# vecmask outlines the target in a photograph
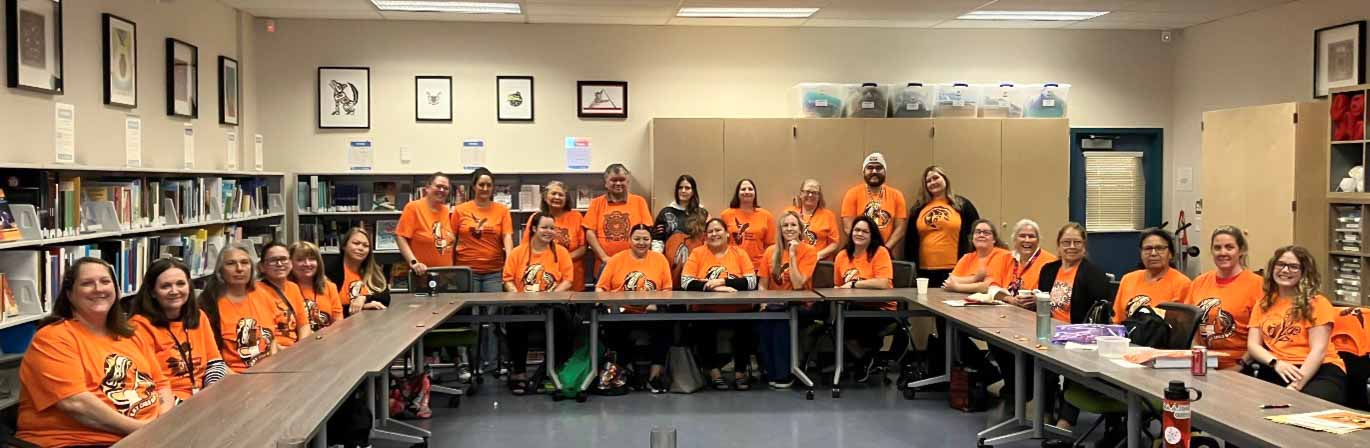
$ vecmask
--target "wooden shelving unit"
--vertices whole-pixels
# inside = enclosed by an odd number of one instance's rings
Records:
[[[1367,159],[1367,146],[1370,142],[1362,133],[1361,139],[1335,140],[1337,130],[1346,117],[1335,117],[1329,122],[1328,135],[1328,149],[1326,153],[1328,180],[1327,198],[1329,247],[1325,268],[1324,293],[1339,305],[1360,306],[1370,303],[1366,296],[1370,291],[1365,285],[1370,281],[1370,272],[1364,268],[1370,261],[1370,254],[1365,252],[1366,212],[1370,210],[1370,187],[1364,183],[1364,179],[1350,191],[1342,191],[1342,180],[1348,177],[1348,171],[1354,166],[1365,167]],[[1333,105],[1340,101],[1348,101],[1356,95],[1366,95],[1370,84],[1333,89],[1330,94]],[[1364,121],[1366,117],[1362,115],[1359,119]]]

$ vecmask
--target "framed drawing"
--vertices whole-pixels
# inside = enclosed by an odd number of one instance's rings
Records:
[[[114,15],[106,13],[102,15],[102,52],[104,91],[104,104],[134,108],[137,107],[137,36],[135,23]]]
[[[219,91],[219,120],[220,124],[240,125],[241,97],[241,86],[239,64],[237,60],[223,56],[219,56],[218,61],[219,81],[218,85]]]
[[[1315,30],[1314,69],[1314,98],[1323,98],[1327,96],[1329,89],[1364,84],[1366,79],[1365,72],[1365,55],[1366,21],[1359,21]]]
[[[167,115],[190,118],[198,118],[198,47],[173,38],[166,38]]]
[[[617,118],[626,119],[628,115],[628,87],[627,82],[619,81],[577,81],[578,116],[582,118]]]
[[[452,104],[452,78],[448,76],[415,76],[415,85],[416,121],[452,121],[453,113]]]
[[[64,87],[63,65],[62,12],[61,2],[57,0],[7,0],[6,17],[7,43],[7,86],[52,94],[62,94]]]
[[[317,80],[318,88],[318,127],[326,129],[370,129],[370,78],[369,67],[319,67]]]
[[[497,120],[502,121],[534,121],[535,114],[534,91],[534,78],[530,76],[497,76]]]

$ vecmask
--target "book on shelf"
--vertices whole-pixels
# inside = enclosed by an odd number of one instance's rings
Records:
[[[584,209],[588,208],[594,196],[593,192],[590,186],[584,185],[576,186],[576,200],[575,204],[577,209]]]
[[[376,250],[398,250],[396,231],[398,226],[398,220],[378,220],[376,226]]]
[[[19,309],[14,299],[14,295],[6,274],[0,271],[0,322],[19,315]]]
[[[336,211],[355,211],[360,210],[360,194],[358,185],[347,183],[340,183],[333,186],[334,192],[332,206]]]
[[[0,189],[0,241],[8,241],[22,239],[22,235],[15,217],[6,198],[4,191]]]
[[[507,207],[513,208],[513,202],[512,185],[496,185],[494,188],[493,197],[493,201],[501,204]]]
[[[538,210],[541,203],[541,186],[536,184],[524,184],[520,186],[518,201],[518,206],[520,210]]]
[[[396,211],[400,210],[397,200],[397,184],[394,182],[374,182],[372,185],[372,194],[371,211]]]

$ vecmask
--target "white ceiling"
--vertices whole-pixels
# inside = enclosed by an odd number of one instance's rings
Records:
[[[1178,29],[1205,23],[1293,1],[1289,0],[517,0],[525,13],[521,15],[483,15],[440,13],[380,12],[367,0],[219,0],[223,3],[258,17],[281,18],[464,21],[531,23],[741,26],[868,27],[927,28],[1052,28],[1075,29]],[[808,19],[716,19],[675,17],[677,9],[687,7],[817,7],[822,9]],[[973,10],[1069,11],[1110,11],[1106,15],[1082,22],[993,22],[956,20],[957,16]]]

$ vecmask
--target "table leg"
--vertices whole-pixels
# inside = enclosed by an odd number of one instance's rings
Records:
[[[599,316],[600,310],[598,306],[593,306],[590,315],[591,319],[589,341],[590,372],[581,385],[581,393],[588,393],[588,388],[592,382],[598,375],[598,364],[599,360],[598,355]]]
[[[321,423],[311,444],[311,448],[326,448],[329,446],[327,440],[327,419]]]
[[[835,367],[833,379],[833,386],[835,395],[839,387],[844,365],[845,343],[845,316],[846,302],[841,302],[836,304],[834,311],[834,321],[836,329],[834,343]]]
[[[380,413],[372,414],[377,417],[378,422],[371,431],[372,438],[415,444],[424,442],[426,437],[431,437],[431,432],[391,419],[389,415],[389,406],[381,406]],[[387,400],[390,395],[390,374],[388,365],[381,373],[379,377],[382,385],[383,396],[377,399],[383,398]],[[423,435],[421,437],[381,429],[392,424],[406,427]],[[375,388],[372,386],[368,388],[368,394],[374,395]],[[377,404],[375,399],[372,404]]]
[[[1026,418],[1026,394],[1025,390],[1026,380],[1026,355],[1020,351],[1014,351],[1015,379],[1014,400],[1013,415],[1004,421],[980,432],[978,437],[983,439],[1006,428],[1024,426]],[[1011,441],[1022,440],[1031,436],[1033,430],[1024,430],[985,441],[986,444],[995,445]]]
[[[1135,393],[1128,391],[1125,396],[1127,407],[1127,420],[1126,424],[1127,438],[1127,448],[1141,448],[1141,439],[1140,435],[1141,429],[1141,418],[1140,399]]]
[[[554,308],[549,306],[544,310],[544,326],[546,346],[544,361],[544,368],[550,375],[556,390],[554,393],[560,392],[562,386],[559,377],[555,374],[556,362],[556,355],[554,328]]]
[[[917,388],[930,386],[936,384],[949,382],[952,365],[952,359],[955,348],[955,338],[953,334],[952,325],[949,319],[942,319],[943,323],[943,327],[940,333],[943,337],[945,350],[944,357],[944,366],[945,370],[943,374],[938,376],[908,383],[907,387],[912,388]]]
[[[1042,438],[1044,427],[1047,388],[1045,385],[1045,377],[1043,369],[1043,365],[1044,361],[1038,360],[1034,363],[1033,370],[1033,383],[1034,389],[1033,398],[1035,406],[1032,425],[1034,438]]]
[[[800,353],[800,349],[801,341],[799,337],[799,305],[789,305],[789,321],[791,364],[791,372],[801,383],[809,387],[810,397],[812,393],[813,382],[805,373],[801,364]]]

